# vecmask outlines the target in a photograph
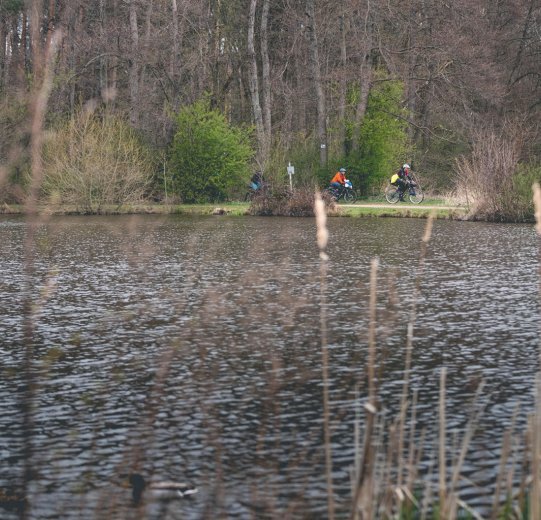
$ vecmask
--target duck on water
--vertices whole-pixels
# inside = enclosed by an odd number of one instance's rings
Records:
[[[143,498],[143,494],[150,494],[156,500],[170,500],[182,498],[187,498],[197,493],[198,489],[190,484],[168,481],[147,482],[141,474],[133,473],[129,477],[129,481],[132,488],[132,496],[135,503],[139,503]]]

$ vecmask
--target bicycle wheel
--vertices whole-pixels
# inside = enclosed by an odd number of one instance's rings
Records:
[[[345,202],[348,203],[354,203],[357,199],[356,192],[352,189],[346,189],[343,196]]]
[[[400,195],[398,190],[396,186],[389,184],[391,185],[388,185],[385,191],[385,197],[388,203],[393,204],[397,203],[399,201]]]
[[[424,194],[420,186],[418,185],[413,188],[414,192],[412,194],[410,189],[409,198],[410,202],[414,204],[420,204],[424,199]]]

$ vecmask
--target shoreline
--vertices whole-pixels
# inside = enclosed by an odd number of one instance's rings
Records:
[[[54,216],[115,215],[194,215],[248,216],[249,203],[237,202],[231,202],[220,204],[133,204],[116,206],[112,205],[103,206],[94,210],[84,209],[69,205],[45,205],[38,208],[38,214],[46,216]],[[372,202],[352,204],[338,204],[335,210],[329,211],[328,217],[378,217],[428,218],[431,214],[435,219],[466,220],[469,212],[467,207],[439,205],[430,203],[417,205],[406,204],[402,205],[394,205]],[[25,215],[24,205],[9,205],[5,202],[0,208],[0,215]]]

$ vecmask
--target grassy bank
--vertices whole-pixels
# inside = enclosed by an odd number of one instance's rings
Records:
[[[122,214],[168,214],[191,215],[223,215],[240,216],[247,215],[250,204],[242,202],[229,202],[225,203],[205,204],[156,204],[108,205],[92,211],[67,205],[42,206],[39,212],[48,215],[74,215],[97,214],[109,215]],[[328,216],[357,217],[395,217],[426,218],[432,213],[437,219],[463,219],[467,214],[467,208],[445,206],[442,201],[431,200],[416,206],[408,204],[398,204],[393,206],[379,202],[361,202],[351,205],[338,204],[336,211],[331,212]],[[0,214],[24,214],[24,205],[12,205],[4,204],[0,209]]]

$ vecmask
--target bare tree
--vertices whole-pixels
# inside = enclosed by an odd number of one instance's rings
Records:
[[[129,61],[129,76],[130,106],[130,120],[133,125],[137,127],[139,116],[139,35],[137,13],[136,4],[136,0],[128,0],[129,18],[131,42],[131,49]]]
[[[261,18],[261,50],[262,72],[263,111],[263,117],[266,145],[269,149],[272,142],[272,99],[271,90],[270,67],[269,51],[268,44],[268,24],[270,0],[263,0],[263,4]],[[265,153],[268,154],[268,148]]]
[[[268,153],[268,143],[263,117],[259,94],[259,85],[257,61],[254,40],[255,20],[256,16],[257,0],[250,0],[247,52],[250,60],[249,67],[249,83],[253,114],[259,146],[259,160],[261,164],[265,163]]]
[[[309,48],[311,64],[311,69],[313,77],[317,103],[317,132],[319,141],[320,153],[320,165],[324,167],[327,163],[327,134],[326,117],[327,119],[325,94],[321,75],[317,33],[315,9],[315,0],[306,0],[307,30],[309,41]]]
[[[358,152],[360,145],[359,141],[361,125],[365,115],[372,83],[373,73],[372,55],[373,41],[373,25],[370,0],[367,0],[364,13],[359,13],[360,24],[356,27],[357,31],[354,37],[359,43],[360,64],[358,75],[360,92],[355,111],[355,123],[353,128],[352,143],[352,152]]]

